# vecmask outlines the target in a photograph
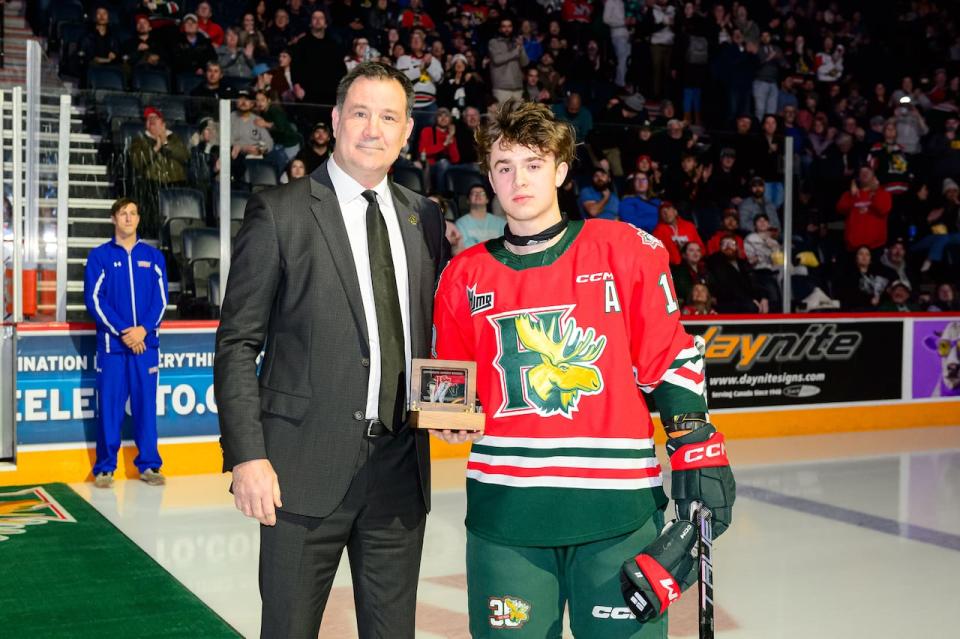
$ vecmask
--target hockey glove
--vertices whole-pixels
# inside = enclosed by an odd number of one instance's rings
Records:
[[[625,602],[641,624],[661,615],[671,603],[679,599],[681,593],[697,580],[697,560],[694,554],[697,540],[696,527],[689,521],[675,520],[668,523],[658,538],[649,544],[640,554],[624,563],[621,570],[621,588]]]
[[[712,425],[707,424],[680,437],[667,439],[666,448],[669,455],[672,472],[671,479],[671,496],[675,501],[678,519],[692,521],[692,503],[699,500],[712,511],[714,538],[718,537],[730,524],[732,517],[732,509],[736,493],[736,484],[726,454],[724,438]]]

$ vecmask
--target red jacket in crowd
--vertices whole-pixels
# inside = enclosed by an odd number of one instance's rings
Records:
[[[696,241],[702,249],[706,246],[700,237],[694,224],[678,216],[673,227],[660,221],[652,232],[653,236],[662,241],[668,252],[671,265],[681,264],[681,248],[690,241]]]
[[[448,145],[443,144],[449,134],[448,130],[434,126],[427,126],[421,132],[419,142],[419,151],[426,154],[428,163],[431,165],[435,164],[438,159],[445,158],[449,160],[452,164],[458,164],[461,157],[455,140]]]
[[[847,220],[844,234],[846,249],[854,252],[861,244],[873,249],[885,246],[887,242],[887,218],[892,207],[891,194],[882,188],[877,188],[872,190],[860,189],[855,197],[849,190],[843,194],[836,206],[837,212]]]

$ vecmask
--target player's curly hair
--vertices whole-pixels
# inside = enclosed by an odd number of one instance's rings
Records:
[[[496,114],[491,116],[479,126],[475,133],[478,157],[482,172],[490,171],[489,161],[493,143],[499,143],[502,147],[517,144],[537,150],[542,153],[553,153],[557,165],[565,161],[569,166],[575,157],[576,145],[574,129],[569,123],[559,121],[551,110],[544,104],[528,102],[512,98],[502,104]]]

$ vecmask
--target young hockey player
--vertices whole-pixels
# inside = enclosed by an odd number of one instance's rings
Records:
[[[507,628],[511,637],[559,638],[565,605],[576,638],[666,637],[665,607],[691,582],[689,553],[669,562],[652,543],[661,531],[665,502],[660,466],[654,452],[652,420],[638,387],[654,397],[671,439],[667,450],[687,463],[674,464],[673,489],[680,518],[688,518],[691,501],[699,499],[713,509],[716,535],[729,525],[735,487],[719,433],[708,422],[702,354],[681,325],[665,248],[655,237],[624,223],[599,220],[568,222],[559,209],[557,195],[575,155],[574,131],[542,105],[509,100],[477,133],[479,157],[508,220],[504,237],[470,248],[452,261],[442,275],[435,303],[436,357],[477,362],[477,393],[486,413],[484,434],[432,430],[447,442],[474,440],[467,466],[467,576],[471,636],[494,637]],[[667,579],[674,579],[675,596],[660,600]],[[680,543],[692,549],[694,534],[668,545],[673,554]],[[712,451],[687,455],[691,446]]]

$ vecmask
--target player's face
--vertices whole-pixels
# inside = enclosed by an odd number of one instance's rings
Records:
[[[494,191],[508,219],[529,224],[533,228],[546,227],[553,223],[554,218],[559,218],[559,209],[557,201],[557,189],[563,183],[568,171],[568,165],[564,162],[557,165],[552,152],[544,153],[539,150],[517,144],[502,147],[499,140],[492,144],[489,162],[491,167],[489,178]]]
[[[126,238],[135,234],[140,219],[136,203],[129,203],[114,214],[113,219],[115,226],[116,235]]]
[[[337,142],[334,153],[337,164],[365,186],[372,187],[380,181],[397,158],[404,143],[410,134],[413,126],[413,119],[407,117],[405,92],[398,81],[358,77],[348,90],[342,109],[334,109],[332,113],[333,130]]]

